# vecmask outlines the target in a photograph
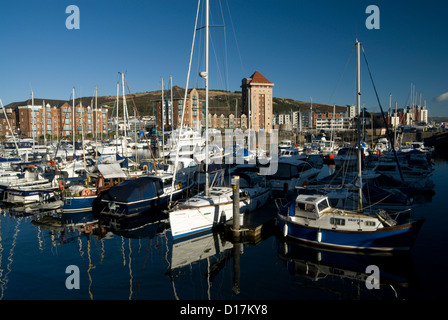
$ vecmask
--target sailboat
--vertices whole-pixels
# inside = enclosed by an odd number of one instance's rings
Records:
[[[133,155],[132,144],[132,139],[127,136],[127,131],[129,124],[127,105],[126,101],[125,86],[125,82],[124,73],[121,72],[122,89],[123,107],[123,120],[124,124],[123,129],[123,136],[118,136],[118,123],[117,126],[117,137],[108,142],[98,149],[99,154],[103,156],[106,155],[117,155],[124,157],[130,157]],[[118,92],[119,88],[117,82],[117,123],[118,121]]]
[[[379,210],[373,215],[365,214],[362,209],[362,189],[359,187],[358,211],[353,211],[330,207],[327,195],[309,195],[299,194],[296,199],[287,204],[283,201],[275,201],[279,210],[277,217],[277,224],[285,237],[290,237],[309,244],[345,250],[364,250],[385,251],[410,250],[423,223],[422,219],[415,221],[399,215],[392,217],[383,210]],[[360,105],[360,43],[356,40],[357,58],[357,106],[359,115]],[[358,178],[362,186],[361,161],[361,149],[358,147]],[[358,123],[358,141],[360,141],[360,132]]]
[[[209,231],[214,227],[227,221],[233,218],[233,191],[232,187],[224,186],[210,186],[209,179],[209,157],[205,157],[205,190],[197,194],[185,201],[176,204],[169,213],[169,219],[171,232],[173,239],[177,239],[198,234],[204,232]],[[208,128],[209,87],[209,0],[206,1],[205,51],[205,72],[201,72],[200,76],[205,79],[205,113],[206,117],[205,146],[206,154],[208,154],[209,148],[209,126]],[[240,188],[240,200],[239,207],[241,211],[248,211],[254,207],[249,207],[251,203],[257,203],[259,207],[266,202],[269,196],[268,187],[264,193],[252,188]],[[262,200],[266,198],[264,202]]]

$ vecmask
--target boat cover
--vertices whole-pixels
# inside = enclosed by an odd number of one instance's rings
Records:
[[[109,191],[102,196],[102,200],[108,200],[113,201],[124,202],[128,203],[137,201],[146,200],[153,198],[163,193],[162,183],[160,178],[152,177],[141,177],[136,179],[126,180],[120,184],[113,187],[109,189]]]
[[[110,164],[98,164],[98,169],[105,179],[116,178],[126,178],[126,176],[121,167],[119,163],[112,163]]]

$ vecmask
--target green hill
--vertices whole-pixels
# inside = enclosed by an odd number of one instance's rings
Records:
[[[236,107],[239,113],[241,110],[241,92],[235,92],[215,90],[209,90],[209,111],[216,114],[234,112]],[[162,91],[156,91],[136,93],[131,95],[126,95],[126,99],[130,116],[134,116],[134,103],[140,116],[144,116],[153,115],[153,101],[161,99]],[[310,103],[292,99],[273,97],[273,109],[275,114],[287,113],[293,111],[310,111]],[[116,102],[116,96],[97,96],[98,105],[107,105],[111,113]],[[313,102],[313,111],[328,112],[333,112],[333,106]],[[83,104],[88,104],[93,105],[95,100],[92,96],[76,98],[76,104],[81,100]],[[48,103],[55,105],[61,105],[65,101],[48,99],[43,99]],[[5,106],[7,108],[32,102],[25,101],[23,102],[15,102]],[[197,89],[201,97],[205,97],[205,89]],[[35,104],[42,104],[42,98],[35,98]],[[345,110],[346,107],[336,106],[336,111]],[[121,114],[122,96],[119,97],[120,114]],[[164,93],[169,100],[169,90]]]

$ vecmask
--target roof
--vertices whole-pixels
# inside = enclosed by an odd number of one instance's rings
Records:
[[[270,81],[259,72],[257,71],[255,71],[250,78],[252,78],[251,79],[250,83],[253,84],[258,83],[263,84],[267,84],[274,85]]]
[[[45,105],[49,104],[52,106],[60,107],[61,106],[68,101],[62,100],[48,99],[34,98],[34,105],[37,106],[42,106],[45,101]],[[4,107],[6,108],[14,108],[14,109],[20,106],[28,106],[32,105],[32,99],[28,99],[28,100],[18,102],[14,102],[9,104]]]

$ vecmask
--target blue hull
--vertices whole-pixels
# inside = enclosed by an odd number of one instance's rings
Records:
[[[123,202],[117,203],[113,201],[115,206],[114,209],[108,207],[109,203],[109,200],[105,201],[101,201],[99,207],[95,208],[94,212],[95,211],[102,215],[108,215],[124,217],[130,217],[144,213],[148,213],[154,211],[160,211],[166,209],[169,203],[170,197],[171,195],[167,194],[162,196],[149,199],[142,199],[142,200],[124,203]],[[172,199],[174,201],[180,199],[182,195],[185,190],[179,190],[173,194]]]
[[[92,210],[93,201],[97,198],[97,195],[94,195],[90,196],[67,197],[66,196],[62,210],[65,213],[88,212]]]
[[[348,231],[328,230],[318,229],[295,223],[285,220],[287,219],[284,215],[278,214],[277,224],[281,231],[288,237],[314,245],[319,246],[336,248],[342,250],[368,250],[383,251],[410,250],[423,223],[423,219],[413,222],[392,227],[387,227],[370,232]]]
[[[123,205],[124,204],[117,204],[117,209],[116,211],[123,215],[131,216],[153,210],[158,210],[166,208],[168,205],[169,200],[169,196],[165,196],[167,197],[162,197],[158,199],[154,199],[140,202],[136,203],[131,203]],[[175,198],[173,195],[173,199]]]

